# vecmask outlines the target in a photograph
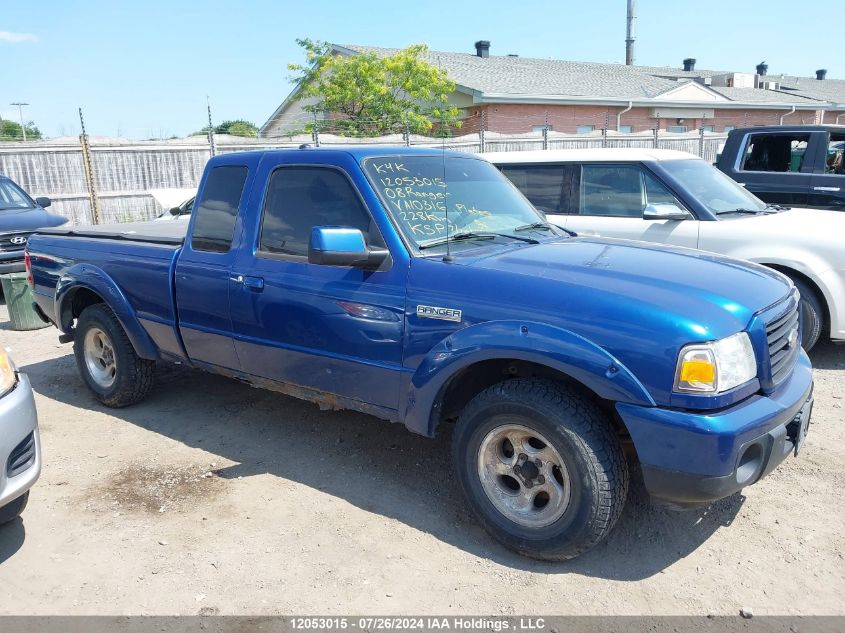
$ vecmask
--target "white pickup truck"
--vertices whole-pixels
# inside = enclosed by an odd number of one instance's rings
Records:
[[[483,157],[495,164],[537,208],[546,213],[550,222],[580,234],[635,239],[706,250],[748,260],[776,269],[791,278],[801,293],[803,313],[803,346],[809,350],[824,332],[836,342],[845,343],[845,212],[768,206],[711,165],[691,154],[670,150],[648,149],[588,149],[487,153]]]

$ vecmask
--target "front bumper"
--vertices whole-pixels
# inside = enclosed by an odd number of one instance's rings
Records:
[[[42,459],[35,404],[32,389],[28,379],[25,375],[19,373],[19,380],[14,389],[0,399],[0,507],[4,506],[22,495],[32,487],[40,475]],[[26,443],[31,436],[34,443],[34,455],[32,459],[15,460],[25,468],[14,469],[10,477],[10,459],[17,448]]]
[[[753,396],[732,407],[714,412],[702,412],[642,407],[623,403],[617,404],[617,409],[630,433],[640,462],[646,487],[653,500],[659,503],[682,507],[692,507],[707,504],[732,494],[758,481],[770,472],[791,453],[806,431],[812,406],[812,366],[802,349],[792,375],[773,394]]]

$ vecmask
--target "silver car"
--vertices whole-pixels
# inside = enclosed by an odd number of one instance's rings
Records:
[[[27,377],[19,373],[5,350],[0,349],[0,524],[12,521],[22,513],[27,503],[30,489],[39,477],[41,469],[41,451],[35,404],[32,389]]]

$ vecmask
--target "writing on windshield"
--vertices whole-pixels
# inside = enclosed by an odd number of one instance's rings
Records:
[[[492,165],[477,159],[448,156],[407,156],[369,159],[365,164],[365,171],[391,214],[405,235],[419,245],[443,239],[449,234],[472,232],[508,232],[519,226],[544,220],[511,186]]]

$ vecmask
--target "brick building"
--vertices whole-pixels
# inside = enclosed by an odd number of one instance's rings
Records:
[[[633,133],[656,129],[678,132],[701,130],[719,132],[750,125],[845,123],[845,80],[826,79],[826,71],[818,70],[815,78],[768,74],[766,64],[760,64],[753,72],[697,70],[694,59],[685,59],[681,68],[643,66],[489,55],[490,42],[478,41],[474,53],[428,52],[428,61],[444,69],[457,86],[450,100],[463,111],[462,134],[484,130],[506,133],[540,132],[544,128],[563,133],[586,133],[604,128]],[[269,138],[300,130],[308,119],[295,89],[260,129],[260,136]],[[366,51],[388,56],[398,50],[353,45],[333,47],[337,55],[352,55]]]

